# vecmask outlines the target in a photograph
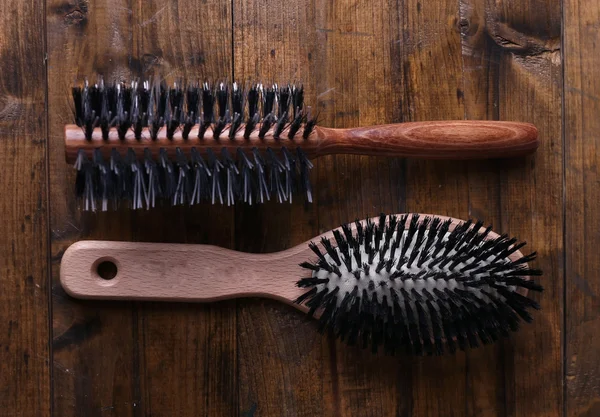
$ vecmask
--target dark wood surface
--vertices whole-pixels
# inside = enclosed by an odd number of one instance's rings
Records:
[[[451,0],[295,1],[257,0],[207,1],[47,0],[43,2],[6,0],[0,1],[0,198],[0,280],[0,416],[464,416],[507,417],[600,416],[600,319],[599,202],[600,85],[595,74],[600,63],[600,5],[587,0]],[[440,358],[384,357],[346,346],[316,333],[316,324],[291,307],[270,300],[246,299],[204,305],[189,304],[77,301],[65,294],[57,279],[62,252],[72,243],[84,238],[166,242],[206,243],[255,253],[286,249],[354,218],[408,211],[485,219],[498,231],[517,235],[540,255],[535,265],[544,269],[542,307],[534,321],[511,339],[478,350]],[[110,79],[146,76],[304,82],[307,102],[320,112],[321,126],[341,128],[410,121],[480,119],[533,122],[539,129],[540,148],[534,156],[514,160],[441,162],[353,156],[325,156],[314,161],[315,203],[269,204],[258,207],[199,207],[87,214],[79,212],[73,193],[74,170],[64,162],[63,126],[72,122],[68,88],[76,78],[100,72]]]
[[[47,141],[45,53],[44,16],[34,2],[0,1],[0,125],[0,360],[0,416],[47,416],[50,410],[51,334],[49,307],[48,235],[49,231],[46,156],[48,146]]]
[[[581,1],[567,0],[565,4],[564,17],[564,50],[563,54],[564,68],[563,93],[564,97],[565,185],[565,247],[570,248],[565,253],[565,328],[564,362],[566,415],[592,417],[600,414],[600,341],[598,337],[600,330],[600,261],[596,249],[600,241],[600,235],[597,231],[600,220],[600,210],[596,202],[600,197],[598,162],[600,120],[597,116],[600,110],[600,85],[596,76],[600,62],[599,47],[600,28],[598,24],[599,8],[597,4]]]

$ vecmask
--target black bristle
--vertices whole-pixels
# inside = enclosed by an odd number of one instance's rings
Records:
[[[197,124],[199,120],[200,88],[196,85],[188,85],[186,92],[186,104],[185,115],[183,118],[183,122],[182,135],[183,139],[189,139],[189,134],[193,126]]]
[[[244,116],[244,96],[243,92],[240,88],[237,83],[233,83],[231,94],[231,98],[232,108],[233,114],[239,114],[243,120]]]
[[[321,307],[321,303],[323,302],[326,295],[328,294],[329,290],[328,288],[325,288],[316,294],[308,301],[305,304],[309,307],[308,316],[311,317],[313,316],[315,311],[320,307]]]
[[[292,93],[290,85],[278,88],[277,92],[278,112],[278,118],[285,117],[287,118],[289,114],[289,107],[291,103]]]
[[[406,238],[403,242],[401,252],[400,259],[405,258],[406,253],[410,246],[414,237],[418,230],[418,222],[419,218],[418,214],[414,214],[411,219],[409,227],[406,234]]]
[[[260,89],[261,89],[262,103],[262,107],[263,119],[273,113],[276,96],[276,86],[269,87],[263,88],[261,85]]]
[[[331,319],[335,316],[337,304],[337,296],[339,289],[337,286],[333,291],[329,292],[323,299],[321,302],[322,309],[322,313],[319,319],[319,326],[318,330],[322,335],[330,325]]]
[[[297,286],[302,288],[311,287],[316,285],[325,284],[329,282],[329,278],[323,278],[325,279],[310,277],[312,278],[302,278],[297,284]],[[307,265],[312,265],[307,263],[300,264],[301,267],[307,268]]]
[[[176,85],[167,91],[167,97],[165,115],[164,116],[167,134],[167,138],[172,140],[176,131],[183,120],[182,116],[184,103],[184,93],[180,85]]]
[[[74,112],[75,124],[80,127],[83,127],[85,123],[84,120],[83,92],[82,87],[72,87],[72,95],[74,107]]]
[[[129,191],[129,197],[131,201],[131,206],[134,210],[143,208],[143,203],[147,193],[146,184],[144,180],[144,170],[134,151],[130,148],[128,151],[125,161],[132,179],[132,185]]]
[[[98,106],[96,102],[98,99],[98,95],[94,86],[90,87],[87,81],[82,89],[74,89],[73,92],[74,99],[79,103],[79,109],[76,103],[76,117],[78,121],[78,125],[83,129],[86,139],[91,140],[94,129],[97,127],[99,121]]]
[[[282,181],[282,175],[285,170],[285,166],[283,164],[275,154],[271,148],[268,148],[266,154],[267,155],[266,159],[269,175],[269,192],[271,196],[276,196],[277,201],[280,203],[287,200],[287,196],[284,189]]]
[[[377,265],[375,270],[377,274],[381,273],[381,272],[387,264],[388,260],[383,257],[382,256],[377,264]]]
[[[248,91],[247,95],[248,109],[248,120],[251,120],[255,115],[259,115],[259,101],[260,97],[259,92],[259,88],[257,85],[253,85]]]
[[[183,205],[190,194],[191,184],[189,180],[190,176],[190,168],[186,156],[178,146],[176,149],[175,178],[175,188],[172,197],[172,205]]]
[[[191,153],[191,163],[194,174],[194,184],[192,188],[192,193],[190,199],[190,204],[197,204],[202,200],[208,197],[208,190],[209,178],[211,175],[210,169],[196,148],[192,148]]]
[[[439,218],[436,217],[432,219],[427,232],[427,238],[424,246],[422,251],[421,251],[417,265],[418,268],[421,268],[426,259],[435,239],[441,222]]]
[[[337,252],[332,245],[329,239],[325,237],[324,236],[321,240],[321,244],[325,249],[327,253],[336,263],[339,267],[341,265],[341,261]]]
[[[132,126],[133,122],[130,114],[133,107],[133,89],[128,87],[123,84],[117,84],[114,88],[115,105],[114,108],[114,122],[117,127],[118,136],[120,140],[124,140],[127,133]]]
[[[289,117],[289,109],[291,98],[291,89],[289,85],[284,87],[278,87],[276,90],[278,109],[274,132],[273,133],[274,138],[279,139],[280,136],[284,129],[287,125]]]
[[[220,83],[216,91],[216,97],[218,112],[217,114],[218,118],[213,127],[213,138],[218,139],[225,128],[230,121],[229,103],[229,99],[228,86],[224,83]]]
[[[292,102],[292,108],[294,120],[295,119],[300,116],[302,112],[304,103],[304,91],[302,85],[298,86],[291,86]]]
[[[229,96],[228,92],[229,88],[226,83],[220,83],[216,91],[216,97],[218,113],[217,114],[219,119],[224,119],[227,117],[229,109]]]
[[[304,120],[304,116],[303,107],[304,93],[302,85],[301,87],[292,86],[291,90],[292,100],[292,107],[293,117],[288,133],[288,138],[292,140],[300,129]]]
[[[237,151],[238,171],[241,173],[241,177],[238,182],[239,184],[241,197],[246,204],[253,205],[254,197],[252,190],[256,185],[254,178],[254,173],[255,167],[240,146]]]
[[[311,203],[313,202],[312,193],[312,189],[310,181],[310,171],[314,166],[299,146],[296,150],[298,164],[299,164],[300,175],[299,186],[299,191],[306,195],[307,202]]]
[[[157,165],[154,161],[152,157],[151,153],[147,147],[144,151],[144,157],[145,155],[144,164],[145,171],[147,178],[147,184],[146,191],[145,199],[146,207],[154,207],[157,199],[162,193],[158,169]]]
[[[208,166],[211,174],[210,195],[210,200],[213,205],[217,201],[223,204],[222,181],[221,177],[224,166],[212,151],[209,147],[207,154],[208,154]]]
[[[84,209],[87,210],[95,211],[96,200],[94,194],[94,189],[92,177],[93,175],[93,165],[88,159],[85,153],[80,149],[74,167],[77,171],[76,182],[76,196],[82,200]]]
[[[224,170],[225,181],[225,192],[226,196],[227,206],[232,206],[235,202],[235,194],[237,191],[237,180],[239,173],[239,171],[232,157],[227,148],[221,148],[221,157],[220,159],[222,162]]]
[[[233,83],[231,93],[232,113],[232,117],[231,124],[229,132],[229,138],[234,139],[236,134],[244,120],[244,94],[237,84],[238,83]]]
[[[423,344],[424,353],[429,355],[433,354],[433,345],[432,340],[431,333],[428,322],[428,317],[422,304],[422,300],[418,300],[414,303],[416,308],[419,324],[419,330]],[[413,288],[413,293],[418,294],[414,289]]]
[[[302,137],[306,140],[310,135],[313,131],[317,123],[317,118],[312,115],[311,113],[311,109],[312,108],[308,107],[305,122],[304,129]]]
[[[148,126],[148,111],[150,96],[150,94],[147,83],[142,83],[134,82],[131,89],[132,95],[132,103],[130,115],[135,138],[139,141],[142,137],[143,129]]]
[[[158,162],[160,187],[162,191],[162,195],[167,199],[171,200],[175,192],[176,186],[176,176],[174,164],[171,162],[165,149],[161,147],[159,155],[159,164]]]
[[[295,301],[295,303],[301,304],[302,303],[306,300],[308,300],[318,292],[318,288],[316,286],[312,288],[312,289],[305,293],[299,296]]]
[[[286,147],[282,147],[282,153],[283,159],[282,163],[284,168],[284,191],[287,196],[289,202],[292,203],[293,198],[293,194],[296,190],[297,181],[296,162],[296,158]]]
[[[543,291],[543,287],[534,281],[532,280],[526,280],[521,278],[515,277],[510,277],[502,280],[505,285],[514,286],[525,288],[529,290],[536,291],[540,292]]]
[[[258,137],[263,140],[267,133],[270,129],[274,122],[275,118],[272,114],[267,114],[262,121],[261,128],[260,126]]]
[[[88,94],[89,100],[89,104],[91,112],[94,116],[96,126],[100,124],[102,113],[102,105],[104,100],[103,95],[103,82],[100,77],[100,85],[96,84],[89,87]]]
[[[256,183],[257,183],[256,192],[256,200],[261,203],[269,200],[270,196],[267,185],[266,180],[266,165],[257,148],[253,148],[254,164],[256,168],[255,170],[257,178]]]
[[[148,108],[148,124],[150,132],[150,136],[153,140],[157,139],[159,130],[164,126],[165,120],[165,113],[167,105],[167,90],[165,87],[164,83],[160,83],[156,82],[150,90],[150,94]]]
[[[98,116],[99,114],[99,125],[102,133],[102,137],[104,140],[108,140],[111,127],[113,127],[115,119],[116,113],[114,106],[116,103],[116,99],[114,87],[104,84],[104,80],[100,78],[97,85],[98,94],[100,99],[100,106]]]
[[[259,102],[259,88],[257,85],[253,85],[249,90],[247,94],[248,110],[248,118],[246,122],[246,126],[244,132],[244,138],[249,139],[251,134],[255,129],[260,119],[260,115],[258,106]]]
[[[275,124],[275,128],[273,132],[273,136],[275,139],[279,139],[281,134],[286,126],[287,125],[287,121],[285,116],[280,116],[277,120]]]
[[[201,122],[199,128],[199,132],[198,137],[203,139],[208,128],[210,127],[214,120],[214,116],[215,96],[212,89],[209,84],[205,82],[202,87],[202,115]]]

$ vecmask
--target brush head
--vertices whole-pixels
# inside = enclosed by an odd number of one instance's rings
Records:
[[[302,85],[271,85],[253,84],[243,88],[238,83],[196,84],[176,83],[170,87],[164,82],[138,82],[106,84],[100,77],[96,84],[85,83],[72,89],[75,122],[91,146],[78,150],[74,165],[77,170],[76,191],[84,210],[107,210],[125,202],[133,209],[150,208],[162,203],[174,205],[197,204],[203,201],[230,205],[240,202],[249,204],[262,203],[272,199],[281,202],[291,202],[294,195],[305,195],[308,202],[313,202],[309,174],[312,164],[295,141],[307,139],[314,131],[316,119],[304,104],[304,94]],[[185,141],[200,141],[198,148],[168,146],[176,138]],[[272,141],[274,145],[261,153],[251,140]],[[227,141],[240,143],[233,153]],[[166,143],[164,147],[149,146],[151,142]]]
[[[542,291],[542,287],[528,278],[541,275],[541,271],[529,268],[526,263],[536,258],[534,253],[523,257],[519,251],[525,244],[505,235],[497,236],[479,222],[468,221],[452,227],[451,221],[435,217],[422,217],[416,215],[380,216],[378,221],[357,222],[334,231],[332,240],[324,239],[319,244],[310,243],[317,260],[300,265],[312,272],[310,277],[302,278],[297,285],[308,290],[295,301],[309,308],[309,316],[319,311],[319,331],[330,331],[337,337],[351,345],[360,344],[376,352],[381,347],[388,353],[406,353],[418,355],[436,355],[492,342],[518,329],[520,321],[532,322],[529,309],[539,309],[539,304],[526,296],[528,290]]]

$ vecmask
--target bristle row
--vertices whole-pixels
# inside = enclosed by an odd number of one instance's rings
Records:
[[[377,351],[381,346],[388,353],[403,352],[418,355],[435,355],[490,343],[518,329],[520,320],[529,322],[533,319],[527,310],[540,308],[537,303],[519,293],[519,288],[541,292],[542,287],[526,277],[541,275],[539,270],[524,268],[523,264],[536,258],[534,254],[515,259],[513,254],[525,244],[504,236],[488,239],[491,228],[483,229],[483,222],[468,221],[457,225],[450,231],[451,221],[433,217],[405,216],[399,217],[382,215],[377,222],[356,222],[353,228],[347,225],[334,232],[335,247],[327,238],[321,242],[322,249],[311,243],[311,248],[319,258],[315,263],[305,262],[301,266],[312,271],[311,276],[298,281],[298,286],[309,290],[296,301],[309,307],[309,315],[320,311],[320,329],[332,331],[335,336],[351,344],[359,344]]]
[[[316,126],[316,119],[311,113],[310,107],[304,106],[304,87],[291,84],[266,86],[253,84],[243,88],[237,83],[218,83],[214,85],[207,83],[176,83],[170,87],[164,82],[136,81],[129,83],[106,83],[100,77],[96,84],[91,85],[86,81],[83,86],[73,87],[72,92],[74,103],[75,123],[83,129],[86,138],[91,140],[95,128],[100,128],[104,139],[108,139],[111,130],[116,130],[120,139],[125,139],[127,132],[132,131],[136,139],[142,139],[147,131],[150,138],[156,139],[161,129],[166,129],[167,138],[172,139],[177,131],[181,130],[183,139],[207,138],[208,127],[212,127],[212,137],[216,139],[234,138],[240,130],[247,140],[255,131],[262,140],[268,132],[276,139],[308,138]],[[192,138],[189,134],[195,125],[199,125],[197,137]]]
[[[237,203],[254,204],[273,200],[291,203],[294,195],[305,195],[307,202],[313,202],[309,173],[313,166],[301,149],[289,150],[284,147],[277,153],[269,148],[263,157],[255,147],[249,156],[239,148],[236,157],[223,147],[217,156],[209,147],[204,158],[194,147],[188,157],[179,148],[173,161],[162,148],[157,159],[146,149],[142,158],[130,148],[125,156],[113,149],[109,159],[104,159],[100,151],[96,149],[91,160],[84,151],[79,151],[75,166],[77,171],[76,194],[81,201],[82,208],[87,211],[104,211],[116,208],[124,203],[133,209],[152,208],[158,205],[193,205],[205,202],[230,206]]]

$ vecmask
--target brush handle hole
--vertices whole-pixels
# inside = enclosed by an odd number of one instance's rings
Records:
[[[117,276],[118,270],[116,263],[111,260],[101,260],[96,267],[96,271],[99,277],[105,280],[109,281],[113,279]]]

